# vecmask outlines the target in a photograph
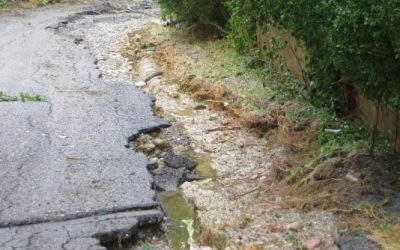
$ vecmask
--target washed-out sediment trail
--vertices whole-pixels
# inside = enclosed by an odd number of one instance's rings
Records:
[[[202,230],[198,246],[212,246],[212,249],[297,249],[293,239],[299,239],[305,242],[311,239],[324,239],[318,249],[338,249],[334,244],[337,235],[337,231],[335,217],[332,213],[319,211],[304,214],[297,211],[282,209],[287,197],[271,194],[270,202],[257,198],[261,192],[265,192],[264,187],[274,188],[268,181],[273,173],[272,169],[271,152],[262,140],[245,129],[228,129],[234,125],[235,121],[221,113],[217,113],[207,109],[195,110],[201,104],[194,101],[179,90],[179,85],[165,81],[162,77],[148,82],[143,88],[157,97],[156,106],[161,108],[167,117],[172,120],[172,126],[180,128],[190,141],[190,146],[199,155],[208,155],[217,174],[216,180],[206,179],[200,181],[183,183],[180,189],[186,199],[192,203],[196,211],[197,220]],[[145,65],[152,63],[144,58]]]
[[[115,44],[126,34],[140,28],[153,17],[152,1],[134,1],[129,3],[96,1],[86,4],[66,4],[15,13],[8,13],[0,15],[0,91],[17,97],[22,92],[44,97],[38,102],[0,102],[0,249],[103,249],[100,243],[131,236],[141,226],[160,222],[163,216],[155,199],[155,194],[151,187],[152,178],[146,169],[147,161],[146,157],[127,148],[129,138],[148,130],[169,126],[169,122],[154,116],[152,109],[154,99],[130,84],[130,77],[121,70],[129,71],[129,65],[117,52]]]

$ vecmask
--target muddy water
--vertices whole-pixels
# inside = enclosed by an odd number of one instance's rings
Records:
[[[181,191],[176,192],[162,193],[158,194],[158,199],[169,219],[169,223],[167,227],[167,234],[170,241],[170,244],[173,248],[178,250],[183,249],[193,249],[196,245],[195,240],[200,233],[193,205],[186,199]],[[210,180],[216,184],[217,174],[216,170],[212,166],[212,159],[209,154],[196,152],[195,148],[190,147],[180,150],[179,154],[189,159],[198,163],[198,165],[194,172],[200,175],[206,180]],[[194,117],[196,115],[196,111],[192,107],[188,107],[183,110],[178,111],[173,114],[166,115],[174,121],[173,125],[177,126],[178,125],[174,116]],[[188,227],[188,223],[193,222],[194,233],[191,236],[190,229]]]
[[[212,160],[210,155],[205,153],[197,153],[194,148],[189,148],[187,149],[186,149],[181,152],[182,156],[184,156],[196,162],[199,164],[195,170],[196,173],[200,175],[205,179],[209,179],[210,177],[212,180],[216,180],[217,174],[216,170],[212,168]]]
[[[193,205],[186,199],[181,191],[174,192],[163,192],[158,194],[158,199],[169,220],[167,224],[167,233],[171,247],[177,250],[184,249],[190,249],[196,246],[196,242],[195,241],[200,232],[199,231],[197,220]],[[200,175],[205,179],[210,179],[214,182],[217,176],[216,172],[212,167],[212,159],[208,154],[195,152],[195,148],[188,148],[181,151],[180,154],[181,155],[199,163],[195,171],[195,172]],[[195,230],[191,233],[191,228]],[[188,224],[193,223],[192,227]]]
[[[161,203],[163,208],[169,219],[169,222],[167,226],[167,231],[168,237],[170,241],[170,245],[176,250],[185,249],[190,249],[190,245],[195,243],[194,241],[198,234],[197,225],[195,214],[193,207],[189,204],[180,191],[175,192],[163,193],[158,194],[158,198]],[[193,224],[193,234],[190,233],[190,228],[188,228],[188,224],[192,222]]]
[[[203,177],[202,183],[204,181],[216,188],[216,181],[217,173],[212,167],[213,162],[211,157],[208,153],[200,152],[193,143],[182,143],[182,138],[188,137],[187,133],[182,124],[177,121],[174,114],[164,114],[162,115],[172,121],[172,127],[160,132],[151,133],[142,135],[138,138],[131,145],[134,149],[143,153],[150,159],[163,159],[163,153],[173,150],[172,151],[176,154],[198,163],[194,173]],[[165,227],[170,246],[174,249],[197,249],[195,240],[199,234],[198,225],[193,205],[184,197],[183,192],[179,189],[178,191],[172,192],[163,191],[158,193],[157,197],[164,211],[168,218]],[[155,144],[155,140],[162,140],[164,147],[158,145],[155,150],[146,151],[144,145]],[[191,107],[184,110],[189,111],[184,115],[193,117],[196,115]],[[190,108],[193,112],[189,112]]]

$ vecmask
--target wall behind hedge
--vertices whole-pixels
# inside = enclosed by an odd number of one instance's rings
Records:
[[[367,96],[373,100],[377,100],[384,97],[389,104],[396,107],[400,106],[400,76],[398,72],[400,68],[400,1],[395,0],[246,0],[232,0],[227,3],[231,14],[230,22],[231,32],[236,42],[238,49],[243,51],[254,48],[257,26],[267,31],[271,26],[289,30],[294,37],[302,41],[309,54],[307,59],[308,67],[307,77],[310,84],[310,93],[314,95],[317,104],[337,108],[343,105],[343,88],[347,83],[357,87]]]
[[[352,95],[352,91],[356,89],[358,93],[366,97],[371,101],[368,105],[377,110],[383,105],[392,111],[387,113],[399,114],[400,104],[400,0],[235,0],[207,0],[203,1],[191,0],[158,0],[165,14],[173,15],[179,20],[199,23],[205,26],[216,24],[229,31],[229,35],[234,39],[238,51],[245,52],[268,52],[256,54],[263,56],[265,61],[271,60],[271,47],[275,52],[290,59],[287,65],[293,68],[298,67],[297,72],[301,72],[303,78],[311,100],[315,105],[327,107],[339,114],[346,114],[354,105]],[[307,53],[298,53],[292,41],[299,41],[302,46]],[[287,31],[287,39],[276,39],[276,31]],[[398,128],[398,114],[395,119],[386,119],[395,123],[392,127]],[[369,117],[368,121],[373,121],[375,117]],[[269,43],[262,41],[269,39]],[[224,26],[227,19],[228,25]],[[369,114],[375,112],[363,112]],[[389,126],[378,126],[384,128]]]

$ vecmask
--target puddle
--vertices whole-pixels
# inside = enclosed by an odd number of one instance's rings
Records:
[[[196,167],[195,172],[200,175],[205,179],[209,179],[210,178],[214,180],[216,179],[217,175],[217,174],[216,170],[212,168],[212,160],[210,155],[205,153],[197,153],[193,148],[189,148],[184,150],[181,152],[181,155],[193,161],[198,162],[199,165]]]
[[[170,241],[170,245],[176,250],[186,249],[190,249],[190,243],[195,241],[198,235],[197,225],[195,217],[195,213],[193,208],[185,198],[181,192],[177,191],[178,192],[160,193],[158,194],[158,198],[161,203],[164,210],[170,221],[170,225],[167,226],[167,231],[168,237]],[[193,222],[193,226],[194,230],[192,235],[190,235],[187,224],[184,222]]]
[[[196,114],[195,110],[191,107],[187,107],[184,109],[173,112],[178,116],[184,117],[187,116],[195,116]]]
[[[179,191],[167,192],[161,192],[157,193],[157,197],[168,219],[168,223],[166,223],[166,232],[170,246],[173,249],[179,250],[184,249],[194,249],[190,247],[196,245],[196,239],[199,234],[196,221],[196,215],[193,207],[184,197],[183,192]],[[158,159],[162,157],[162,153],[170,150],[173,141],[181,138],[176,131],[169,132],[172,133],[177,133],[171,138],[167,138],[163,135],[164,131],[160,133],[143,134],[132,143],[132,148],[147,155],[147,157],[154,157]],[[195,149],[189,146],[187,146],[182,149],[175,152],[177,156],[181,156],[198,163],[198,165],[194,171],[196,174],[200,175],[205,179],[214,184],[218,173],[212,168],[212,159],[210,155],[206,153],[197,153]],[[163,145],[167,143],[168,147],[161,148],[157,140],[163,140]],[[177,123],[172,126],[178,129],[179,123]],[[149,149],[147,145],[152,145]]]

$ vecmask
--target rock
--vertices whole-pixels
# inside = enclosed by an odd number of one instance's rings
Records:
[[[161,84],[162,82],[162,81],[161,77],[155,77],[151,79],[146,82],[151,86],[156,86]]]
[[[294,231],[298,231],[300,229],[301,225],[299,222],[294,222],[292,223],[291,223],[287,225],[286,224],[286,229],[289,230]]]
[[[321,245],[322,243],[323,242],[319,239],[312,239],[305,242],[305,247],[310,250],[315,249]]]
[[[359,179],[354,176],[348,173],[347,173],[345,177],[344,178],[349,181],[351,182],[355,182],[354,183],[358,181],[358,180]]]
[[[158,166],[159,169],[164,168],[166,165],[164,160],[163,159],[159,159],[157,162]]]
[[[140,81],[135,82],[135,86],[140,87],[144,87],[146,84],[146,82],[142,80],[138,80]]]
[[[148,164],[147,166],[147,170],[151,172],[152,171],[158,168],[158,160],[157,158],[154,158],[150,159]]]
[[[185,172],[185,168],[179,168],[177,169],[168,167],[164,167],[154,177],[154,186],[157,190],[164,191],[176,191],[180,183]]]
[[[135,41],[138,42],[140,41],[141,37],[141,35],[139,34],[135,34],[134,37]]]
[[[188,182],[201,180],[204,178],[200,175],[195,173],[187,173],[184,175],[183,182],[189,181]]]
[[[173,168],[182,168],[190,170],[194,170],[197,166],[199,164],[186,158],[175,154],[171,152],[166,152],[168,153],[164,154],[163,158],[167,166]]]
[[[210,121],[214,121],[218,119],[218,114],[212,114],[209,119]]]
[[[214,250],[214,249],[208,246],[203,246],[199,247],[199,250]]]
[[[400,196],[397,196],[393,198],[388,206],[388,211],[390,211],[394,213],[400,214]]]
[[[138,69],[140,77],[146,82],[150,81],[151,79],[161,75],[163,73],[156,69],[156,65],[146,58],[147,59],[143,59],[139,64],[139,69]]]
[[[157,79],[162,80],[158,77],[162,75],[162,72],[157,71],[153,70],[151,71],[150,71],[146,74],[145,75],[144,80],[145,82],[149,82],[153,79]],[[153,82],[152,84],[154,84]]]
[[[157,147],[154,144],[150,143],[145,143],[147,144],[140,145],[138,148],[143,151],[147,153],[152,151]]]
[[[120,10],[123,8],[121,5],[115,2],[110,1],[105,4],[111,8],[111,9]]]
[[[356,232],[341,232],[336,242],[336,244],[340,250],[362,250],[366,249],[371,250],[376,250],[380,249],[379,245],[375,242],[365,236],[364,234]]]
[[[337,134],[341,132],[341,129],[326,129],[323,131],[330,133],[332,133]]]
[[[164,146],[165,145],[165,141],[159,138],[157,138],[153,140],[153,143],[157,146]]]

